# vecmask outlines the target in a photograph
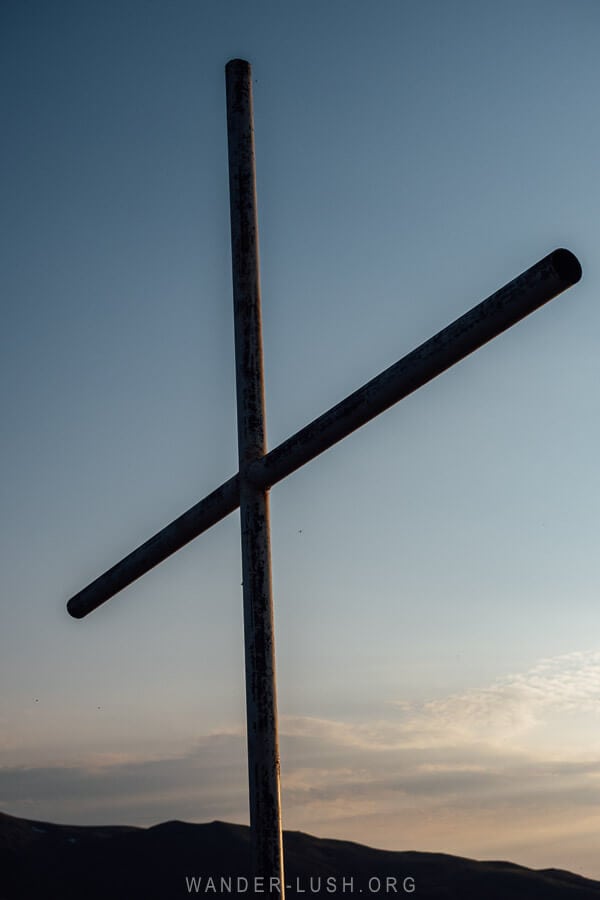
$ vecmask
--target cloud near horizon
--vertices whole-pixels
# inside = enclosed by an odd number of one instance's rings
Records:
[[[468,690],[417,706],[401,702],[395,705],[407,715],[406,731],[427,734],[434,743],[458,742],[480,740],[506,745],[511,743],[517,735],[523,735],[539,726],[543,727],[566,715],[598,715],[600,711],[600,651],[575,652],[541,660],[528,671],[499,678],[488,687]]]
[[[504,856],[527,864],[568,865],[568,859],[579,860],[578,869],[599,878],[596,839],[600,818],[600,739],[590,746],[574,727],[581,718],[584,730],[600,709],[600,652],[574,653],[543,660],[527,671],[499,679],[490,685],[419,704],[389,702],[390,718],[361,724],[297,716],[281,718],[284,826],[391,848],[429,849],[478,856]],[[155,756],[92,753],[78,764],[29,767],[13,765],[0,768],[0,808],[10,814],[77,824],[151,824],[176,817],[200,822],[217,818],[247,823],[245,739],[241,729],[206,735],[178,754]],[[564,730],[569,722],[569,741],[557,752],[554,740],[546,749],[547,734]]]

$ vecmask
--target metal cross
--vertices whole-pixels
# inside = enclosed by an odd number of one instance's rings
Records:
[[[241,525],[250,821],[255,875],[264,876],[265,894],[282,897],[284,890],[271,576],[269,491],[272,486],[581,279],[581,266],[570,250],[557,249],[278,446],[267,453],[265,419],[251,69],[248,62],[234,58],[226,66],[227,113],[237,401],[239,472],[70,599],[67,605],[70,615],[81,619],[239,506]]]

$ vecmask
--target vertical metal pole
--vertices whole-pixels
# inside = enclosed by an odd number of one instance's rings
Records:
[[[271,575],[269,499],[268,491],[255,486],[247,476],[249,465],[266,454],[266,439],[255,170],[251,68],[247,61],[236,59],[226,65],[227,110],[235,340],[244,620],[250,817],[255,875],[265,877],[264,888],[267,896],[284,897],[283,857],[280,800],[280,770],[277,723],[273,613]]]

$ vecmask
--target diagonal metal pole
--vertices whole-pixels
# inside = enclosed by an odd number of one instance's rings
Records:
[[[267,454],[251,463],[251,474],[255,483],[268,489],[301,466],[329,448],[377,415],[410,394],[579,281],[583,272],[577,259],[569,250],[557,249],[477,305]],[[237,508],[240,501],[240,479],[237,473],[162,529],[71,598],[67,605],[69,613],[76,618],[84,617]]]
[[[280,767],[278,742],[268,488],[257,486],[248,474],[251,465],[266,455],[266,436],[255,168],[251,68],[245,60],[234,59],[226,67],[228,147],[235,339],[239,472],[239,495],[242,555],[250,821],[254,872],[255,876],[263,877],[267,896],[284,896],[282,833],[280,799]]]

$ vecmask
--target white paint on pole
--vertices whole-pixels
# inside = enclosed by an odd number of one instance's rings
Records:
[[[276,878],[279,889],[274,896],[284,896],[282,834],[280,799],[280,767],[278,741],[268,489],[254,485],[248,474],[249,466],[266,455],[266,435],[261,315],[251,68],[245,60],[231,60],[226,68],[230,198],[238,432],[240,509],[242,556],[250,819],[255,875],[263,877],[268,885]]]
[[[570,251],[557,249],[267,454],[265,415],[251,69],[245,60],[231,60],[226,67],[232,257],[234,309],[239,472],[69,600],[67,607],[72,616],[83,617],[239,506],[241,522],[250,812],[255,875],[272,888],[264,896],[285,898],[282,839],[270,541],[269,488],[432,379],[578,281],[582,275],[580,263]]]
[[[465,358],[484,344],[576,283],[583,275],[577,258],[568,250],[558,249],[548,255],[397,362],[263,456],[251,463],[251,477],[254,483],[268,489],[381,413]],[[240,499],[239,475],[237,473],[72,597],[67,604],[69,614],[81,619],[236,509]]]

